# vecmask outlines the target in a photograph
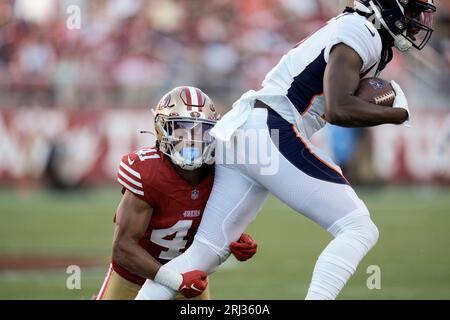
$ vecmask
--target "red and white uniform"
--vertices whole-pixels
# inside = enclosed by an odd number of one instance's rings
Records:
[[[198,186],[193,186],[179,176],[166,156],[153,147],[142,149],[136,152],[128,154],[122,157],[117,175],[117,180],[123,187],[122,193],[127,190],[146,202],[154,209],[145,233],[138,243],[160,263],[164,264],[182,253],[191,245],[199,225],[208,199],[211,191],[214,179],[214,169]],[[142,285],[145,279],[128,271],[113,261],[111,266],[118,274],[129,281]]]

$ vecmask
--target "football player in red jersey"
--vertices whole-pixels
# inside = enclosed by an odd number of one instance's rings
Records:
[[[98,300],[134,299],[146,279],[154,279],[160,267],[186,250],[191,244],[200,222],[207,201],[213,185],[214,175],[214,150],[213,139],[209,135],[209,131],[219,118],[212,100],[197,87],[177,87],[165,95],[158,104],[155,115],[155,126],[157,137],[156,147],[143,149],[123,156],[120,163],[117,178],[122,187],[123,196],[118,206],[114,219],[116,225],[114,234],[112,260],[108,274],[97,297]],[[165,284],[181,293],[179,297],[191,298],[203,291],[198,299],[210,299],[206,274],[202,271],[195,270],[174,276],[175,281]],[[257,244],[250,236],[243,234],[239,240],[231,244],[230,249],[238,260],[244,261],[252,257],[256,252]]]

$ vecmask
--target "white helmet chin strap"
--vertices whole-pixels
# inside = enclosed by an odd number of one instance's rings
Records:
[[[394,40],[394,44],[397,49],[402,52],[406,52],[412,47],[412,43],[409,41],[404,37],[400,35],[395,35],[388,27],[380,12],[379,8],[372,2],[374,1],[369,1],[370,5],[376,17],[380,22],[393,38]],[[408,32],[405,29],[404,33]]]
[[[411,42],[404,38],[402,38],[397,36],[396,35],[394,44],[399,51],[403,52],[407,52],[412,46]]]
[[[356,0],[354,2],[354,9],[360,11],[364,13],[371,14],[372,12],[372,10],[364,5],[360,2]]]

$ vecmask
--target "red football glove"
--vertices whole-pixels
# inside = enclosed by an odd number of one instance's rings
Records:
[[[236,258],[237,260],[241,261],[245,261],[253,257],[254,254],[256,254],[257,248],[257,242],[250,237],[250,235],[244,233],[241,236],[236,242],[232,242],[230,245],[230,249],[232,253]]]
[[[188,298],[192,298],[197,296],[203,293],[206,288],[208,284],[207,275],[204,271],[195,270],[188,272],[182,274],[183,280],[178,290],[184,297]]]

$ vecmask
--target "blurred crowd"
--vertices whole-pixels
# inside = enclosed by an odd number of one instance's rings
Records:
[[[0,107],[17,106],[100,107],[142,107],[155,102],[163,92],[174,86],[187,84],[201,87],[223,105],[228,105],[245,91],[259,86],[264,76],[286,51],[343,9],[347,1],[323,0],[124,0],[1,0],[0,6]],[[417,63],[418,57],[397,58],[391,72],[406,67],[409,71],[405,78],[415,74],[427,85],[445,94],[448,89],[448,78],[450,67],[450,1],[440,1],[436,32],[430,47],[424,54],[426,62]],[[80,28],[68,28],[67,23],[73,12],[69,9],[71,5],[80,8]]]
[[[200,87],[214,99],[222,114],[244,91],[258,88],[264,76],[278,61],[285,52],[343,10],[353,0],[0,0],[0,182],[41,181],[45,175],[58,187],[111,179],[121,155],[137,146],[149,145],[149,137],[136,134],[143,129],[151,129],[151,113],[142,113],[140,108],[155,105],[164,92],[177,85],[191,85]],[[413,50],[407,55],[397,55],[381,77],[398,81],[407,93],[415,119],[414,126],[422,130],[404,131],[394,126],[384,126],[377,132],[333,127],[318,137],[318,144],[328,150],[353,183],[406,179],[410,181],[426,181],[432,176],[428,157],[436,144],[440,121],[450,113],[450,0],[438,1],[438,14],[435,24],[436,31],[429,46],[420,52]],[[448,172],[446,181],[450,181],[450,167]]]

